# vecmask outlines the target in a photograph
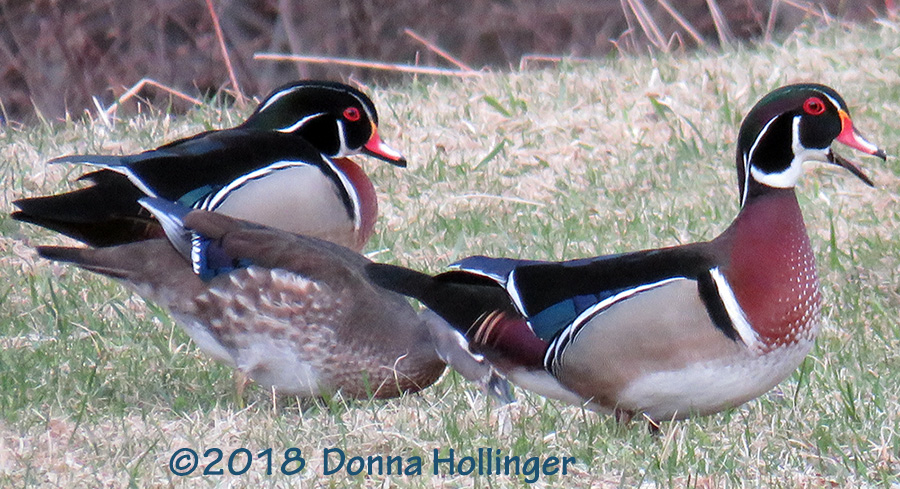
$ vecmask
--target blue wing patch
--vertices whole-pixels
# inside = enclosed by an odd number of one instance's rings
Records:
[[[200,203],[210,195],[219,190],[222,186],[220,185],[212,186],[214,185],[204,185],[189,192],[181,196],[176,202],[182,205],[193,208],[196,208],[198,203]]]
[[[209,281],[217,276],[229,273],[237,269],[244,268],[252,265],[252,261],[246,258],[241,259],[232,257],[227,254],[220,240],[216,240],[194,233],[191,242],[191,260],[194,272],[204,281]]]
[[[563,330],[570,325],[586,310],[600,302],[627,289],[623,288],[593,294],[576,296],[559,302],[528,317],[528,321],[536,335],[540,338],[549,342]]]
[[[174,247],[190,260],[194,272],[204,281],[208,281],[219,275],[226,274],[236,269],[248,267],[252,264],[251,260],[231,257],[226,252],[220,239],[214,239],[192,232],[184,227],[184,218],[192,209],[184,205],[157,198],[142,198],[138,202],[150,211],[161,223],[168,238]]]
[[[541,339],[549,342],[561,331],[571,324],[583,311],[629,287],[599,291],[595,293],[569,297],[539,311],[533,312],[527,310],[529,304],[523,304],[528,322],[536,335]],[[492,279],[505,288],[509,288],[508,280],[512,271],[520,267],[532,265],[548,264],[552,262],[506,258],[495,258],[483,256],[472,256],[461,260],[451,265],[450,269],[471,273]],[[616,258],[621,255],[611,255],[603,257],[578,259],[557,263],[567,268],[581,266],[603,260]]]

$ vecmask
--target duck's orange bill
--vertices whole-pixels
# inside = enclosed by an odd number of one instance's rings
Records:
[[[835,140],[847,146],[861,151],[867,154],[886,160],[886,153],[881,149],[866,139],[854,128],[853,123],[848,114],[844,111],[840,109],[839,114],[842,124],[840,133]],[[868,185],[874,187],[872,180],[860,169],[858,165],[830,151],[829,156],[830,161],[834,164],[845,168],[863,181]]]
[[[363,146],[363,152],[371,156],[381,159],[399,167],[406,167],[406,160],[400,152],[390,147],[382,141],[377,131],[373,127],[373,132],[371,137],[367,143]]]

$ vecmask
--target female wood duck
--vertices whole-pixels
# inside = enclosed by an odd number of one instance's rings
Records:
[[[556,263],[472,256],[457,263],[454,270],[434,277],[391,265],[371,265],[368,272],[377,284],[417,298],[465,334],[473,350],[486,356],[514,382],[544,395],[617,415],[622,421],[641,414],[658,421],[709,414],[741,404],[768,391],[792,372],[809,351],[817,331],[821,298],[813,255],[794,190],[805,162],[827,162],[842,166],[871,186],[871,182],[856,165],[833,153],[830,146],[834,140],[884,160],[886,154],[855,131],[843,100],[832,88],[811,84],[785,86],[765,96],[746,116],[738,137],[737,168],[741,209],[736,219],[720,236],[708,242]]]
[[[211,212],[190,209],[161,199],[141,199],[177,244],[186,238],[192,244],[189,260],[165,239],[152,239],[104,248],[37,247],[40,255],[49,259],[74,263],[79,267],[124,281],[144,296],[168,309],[203,352],[235,368],[257,382],[281,395],[318,396],[339,392],[349,398],[387,398],[422,389],[436,381],[448,364],[471,380],[502,396],[507,384],[494,375],[492,367],[469,353],[460,334],[430,310],[418,315],[404,297],[369,283],[364,268],[370,261],[351,250],[324,240],[293,234]]]
[[[50,162],[83,163],[102,168],[78,178],[91,182],[92,186],[64,194],[19,200],[13,218],[49,228],[93,246],[108,246],[163,236],[160,227],[137,202],[143,196],[158,197],[295,232],[330,240],[360,251],[372,233],[377,213],[377,201],[373,185],[360,167],[345,156],[364,153],[403,167],[405,159],[381,140],[377,130],[378,118],[374,105],[364,93],[341,83],[305,81],[284,86],[269,95],[245,122],[234,128],[200,133],[139,154],[121,156],[77,155],[58,158]]]

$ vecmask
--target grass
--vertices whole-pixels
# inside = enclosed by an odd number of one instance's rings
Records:
[[[63,241],[45,231],[11,222],[5,215],[15,198],[63,190],[79,169],[44,165],[50,157],[77,151],[134,151],[208,128],[234,125],[243,115],[212,104],[177,120],[156,112],[108,126],[88,120],[0,131],[0,209],[0,480],[1,487],[529,487],[523,476],[432,475],[431,450],[466,456],[485,446],[525,457],[575,456],[578,465],[566,475],[541,476],[533,486],[719,488],[900,487],[900,280],[900,162],[865,159],[863,165],[879,186],[873,191],[837,168],[811,168],[798,191],[817,258],[825,301],[822,332],[812,353],[794,375],[758,400],[717,415],[665,425],[662,437],[652,437],[642,423],[619,426],[614,420],[518,390],[516,404],[500,407],[453,374],[422,393],[387,402],[272,402],[266,392],[251,387],[246,407],[235,401],[231,371],[204,357],[164,312],[107,279],[36,259],[31,246]],[[899,26],[887,23],[875,28],[800,30],[779,45],[743,46],[720,52],[612,59],[551,70],[493,74],[477,80],[411,80],[405,85],[372,89],[380,110],[385,140],[403,149],[411,164],[405,172],[373,161],[364,162],[381,196],[381,219],[368,250],[375,259],[435,271],[451,261],[472,254],[509,255],[545,259],[563,259],[711,239],[726,227],[737,211],[733,155],[737,125],[756,99],[776,86],[795,81],[821,81],[844,94],[859,130],[897,156],[900,133],[900,53],[896,48]],[[422,475],[322,475],[325,448],[342,448],[348,456],[421,456]],[[181,447],[223,449],[225,475],[176,477],[168,469],[169,457]],[[243,476],[227,475],[227,457],[240,446],[256,453],[272,447],[274,476],[257,459]],[[290,478],[277,472],[285,449],[299,447],[308,467]]]

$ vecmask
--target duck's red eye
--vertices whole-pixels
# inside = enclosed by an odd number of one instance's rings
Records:
[[[826,108],[824,102],[820,98],[816,97],[810,97],[805,101],[803,106],[804,110],[807,114],[814,115],[820,115],[825,112]]]
[[[358,121],[361,116],[359,109],[352,107],[347,107],[343,112],[343,117],[349,121]]]

